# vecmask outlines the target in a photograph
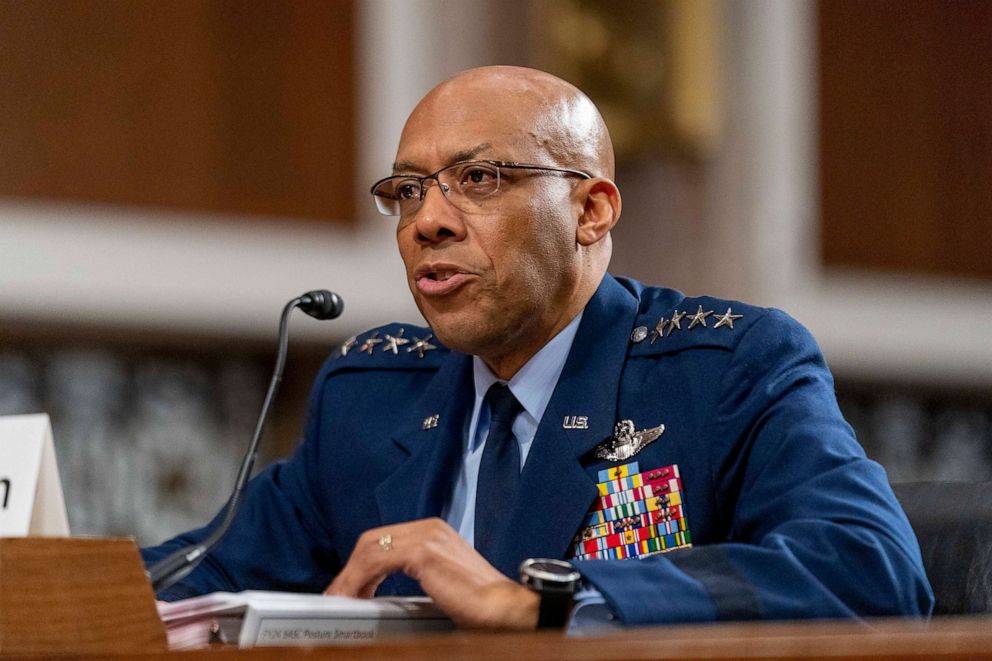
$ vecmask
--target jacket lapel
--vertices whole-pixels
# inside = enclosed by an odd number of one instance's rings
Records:
[[[376,488],[375,492],[381,520],[384,525],[440,515],[450,491],[462,449],[465,417],[472,411],[473,388],[471,359],[463,354],[452,352],[415,406],[408,423],[400,428],[393,441],[411,455],[407,461]],[[424,419],[434,415],[438,416],[437,427],[424,429]]]
[[[597,493],[595,482],[586,472],[579,459],[612,433],[616,419],[619,384],[638,304],[637,298],[607,274],[596,293],[587,306],[557,386],[541,421],[521,476],[520,498],[511,511],[510,532],[494,565],[507,576],[517,578],[519,561],[529,557],[563,558]],[[587,416],[589,429],[563,429],[565,416]]]

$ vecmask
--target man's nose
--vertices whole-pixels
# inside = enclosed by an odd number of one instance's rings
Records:
[[[416,213],[414,219],[418,240],[423,243],[437,243],[447,240],[462,240],[465,235],[465,226],[461,212],[456,209],[445,196],[441,188],[443,184],[437,183],[426,188],[422,204]]]

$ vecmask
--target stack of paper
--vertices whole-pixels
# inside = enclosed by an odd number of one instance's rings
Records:
[[[278,592],[246,591],[238,593],[219,592],[175,602],[159,604],[159,614],[166,626],[170,649],[188,649],[216,643],[236,643],[241,647],[264,646],[305,646],[367,643],[400,634],[445,631],[453,628],[453,624],[427,597],[401,597],[362,599]]]

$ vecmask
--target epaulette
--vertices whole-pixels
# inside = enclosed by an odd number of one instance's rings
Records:
[[[703,296],[699,297],[686,297],[673,301],[671,297],[662,297],[657,300],[644,300],[629,339],[631,344],[629,355],[634,356],[658,355],[693,348],[718,348],[733,349],[747,328],[767,313],[766,309],[734,301]]]
[[[438,367],[449,351],[434,337],[430,328],[408,324],[394,323],[375,328],[347,339],[338,349],[331,358],[328,367],[333,371],[344,369],[384,369],[388,370],[431,369]]]

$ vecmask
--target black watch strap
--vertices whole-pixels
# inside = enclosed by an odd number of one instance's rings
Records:
[[[539,595],[539,609],[537,627],[540,629],[563,628],[567,622],[572,608],[575,592],[579,587],[581,575],[570,562],[559,559],[537,558],[528,558],[521,563],[520,568],[521,582]]]
[[[547,590],[539,591],[540,603],[539,608],[538,629],[561,629],[565,627],[573,604],[573,593],[563,590]]]

